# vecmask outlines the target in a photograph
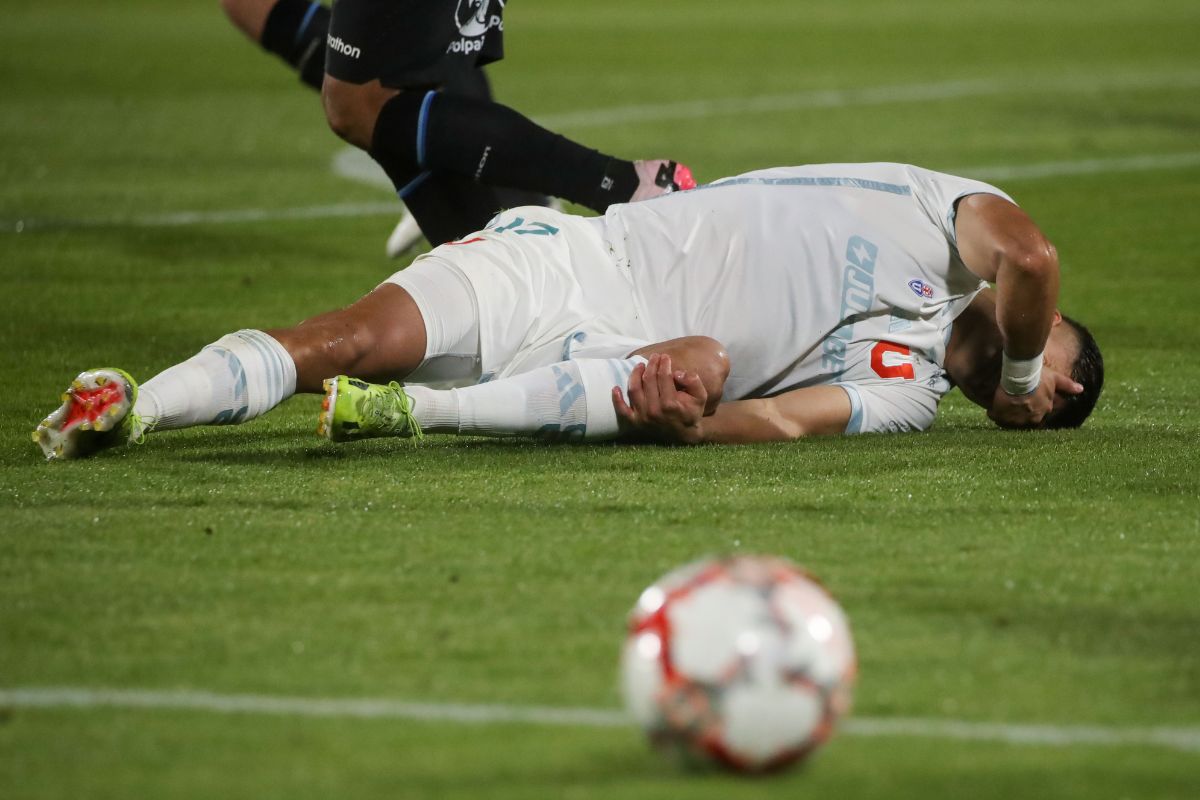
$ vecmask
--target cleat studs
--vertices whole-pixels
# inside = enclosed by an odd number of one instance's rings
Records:
[[[108,382],[108,378],[102,375],[95,376],[95,383],[97,387],[101,387],[105,386]]]
[[[92,429],[92,425],[91,421],[85,419],[78,424],[78,429],[82,431],[88,431]]]
[[[73,390],[80,391],[86,388],[84,384],[81,379],[77,379],[72,382],[71,387]]]
[[[65,403],[69,402],[71,399],[71,395],[65,391],[60,397],[60,402]]]
[[[108,416],[114,418],[120,415],[120,410],[117,405],[112,405],[105,412]]]
[[[40,428],[32,432],[31,438],[34,443],[40,443],[43,437],[42,431]]]

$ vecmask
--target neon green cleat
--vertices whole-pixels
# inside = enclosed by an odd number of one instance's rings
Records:
[[[423,438],[421,427],[412,414],[413,403],[399,382],[392,382],[386,385],[371,384],[361,380],[344,376],[324,380],[325,395],[316,433],[332,441],[339,442],[381,437]]]
[[[45,418],[32,434],[33,441],[39,445],[48,460],[81,458],[103,449],[121,445],[141,436],[144,431],[140,418],[132,411],[139,391],[135,380],[123,371],[112,367],[81,372],[62,396],[62,405]]]

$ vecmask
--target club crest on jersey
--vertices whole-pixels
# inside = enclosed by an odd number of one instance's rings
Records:
[[[465,37],[476,37],[485,33],[488,29],[488,13],[490,0],[459,0],[455,13],[457,26],[461,35]]]
[[[919,297],[929,299],[933,297],[933,288],[919,279],[913,279],[908,282],[909,288]]]

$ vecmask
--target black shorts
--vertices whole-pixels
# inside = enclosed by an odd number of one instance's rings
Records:
[[[442,86],[457,74],[500,59],[503,55],[503,0],[335,0],[326,45],[326,73],[336,79],[359,85],[378,78],[384,86],[398,89]]]

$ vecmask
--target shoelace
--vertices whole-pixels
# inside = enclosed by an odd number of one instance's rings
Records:
[[[419,424],[412,415],[401,395],[403,391],[402,385],[397,380],[388,383],[386,388],[392,391],[395,395],[385,398],[379,396],[383,393],[371,393],[366,396],[369,401],[365,410],[373,425],[395,429],[399,420],[408,428],[413,438],[419,439],[423,438],[423,433]]]

